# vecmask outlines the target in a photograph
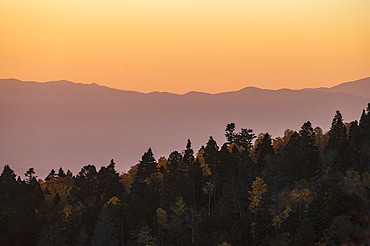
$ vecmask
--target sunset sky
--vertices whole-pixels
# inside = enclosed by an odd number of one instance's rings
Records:
[[[68,80],[81,83],[94,83],[120,89],[145,92],[160,91],[183,93],[194,90],[214,93],[240,89],[250,85],[268,89],[330,86],[370,76],[370,0],[364,0],[185,0],[0,0],[0,78],[14,78],[30,81]]]

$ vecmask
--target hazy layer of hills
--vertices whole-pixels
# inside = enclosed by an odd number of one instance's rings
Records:
[[[196,152],[212,135],[220,146],[225,142],[224,131],[227,123],[235,122],[237,128],[252,128],[255,133],[268,132],[274,137],[281,136],[287,127],[294,130],[299,130],[302,124],[309,120],[314,127],[319,126],[326,132],[329,128],[336,110],[340,110],[346,122],[359,119],[362,111],[370,100],[370,78],[365,78],[357,81],[345,83],[329,88],[294,90],[285,89],[275,90],[265,90],[253,87],[247,87],[238,91],[216,94],[191,92],[181,95],[155,92],[146,94],[130,91],[123,91],[92,84],[77,84],[66,81],[56,81],[44,83],[24,82],[13,79],[0,79],[0,165],[10,164],[20,174],[30,167],[34,167],[40,178],[44,178],[51,168],[60,168],[69,169],[75,174],[81,166],[91,163],[97,166],[109,164],[110,159],[115,159],[117,170],[125,171],[132,165],[136,164],[147,149],[151,146],[156,157],[168,156],[172,150],[184,150],[188,137],[192,142]]]

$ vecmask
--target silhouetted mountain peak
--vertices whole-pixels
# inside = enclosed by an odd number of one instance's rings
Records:
[[[269,91],[268,89],[264,89],[257,87],[251,86],[247,86],[249,87],[246,87],[242,89],[237,91],[237,92],[248,91],[252,91],[256,90],[261,91]]]

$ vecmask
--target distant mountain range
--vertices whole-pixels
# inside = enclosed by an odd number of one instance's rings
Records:
[[[294,90],[287,89],[273,90],[266,90],[253,87],[247,87],[238,91],[215,94],[190,92],[183,95],[155,92],[145,94],[137,92],[113,89],[95,84],[78,84],[66,81],[55,81],[43,83],[33,82],[25,82],[14,79],[0,79],[0,165],[10,164],[21,177],[28,167],[34,167],[40,178],[44,178],[52,168],[57,169],[62,166],[66,172],[68,168],[75,174],[85,165],[91,163],[98,167],[109,164],[110,159],[114,159],[118,170],[125,171],[140,160],[143,153],[151,146],[156,157],[167,156],[174,150],[182,151],[185,147],[188,137],[192,142],[195,152],[208,141],[209,136],[213,136],[220,146],[225,142],[224,131],[227,123],[235,122],[238,131],[242,128],[251,128],[255,133],[268,132],[275,137],[283,135],[285,129],[299,130],[302,124],[309,120],[314,127],[319,126],[325,131],[329,130],[335,111],[340,110],[346,122],[359,119],[362,111],[370,101],[370,78],[345,83],[329,88]]]

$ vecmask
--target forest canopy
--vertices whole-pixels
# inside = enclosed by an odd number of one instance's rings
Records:
[[[226,142],[220,145],[211,137],[196,153],[192,148],[191,141],[187,141],[183,151],[175,150],[166,157],[155,158],[151,147],[144,153],[139,163],[131,167],[126,173],[120,174],[116,171],[113,159],[99,170],[93,165],[83,166],[78,174],[74,175],[68,170],[53,170],[43,179],[38,179],[33,168],[26,171],[24,179],[16,175],[9,165],[5,165],[0,176],[0,245],[214,245],[344,245],[369,245],[370,201],[370,102],[357,121],[346,123],[339,111],[335,112],[330,129],[326,134],[320,127],[313,127],[310,121],[303,122],[300,131],[286,130],[283,137],[272,138],[268,133],[254,134],[252,129],[242,128],[238,133],[235,123],[226,124],[225,133]]]

